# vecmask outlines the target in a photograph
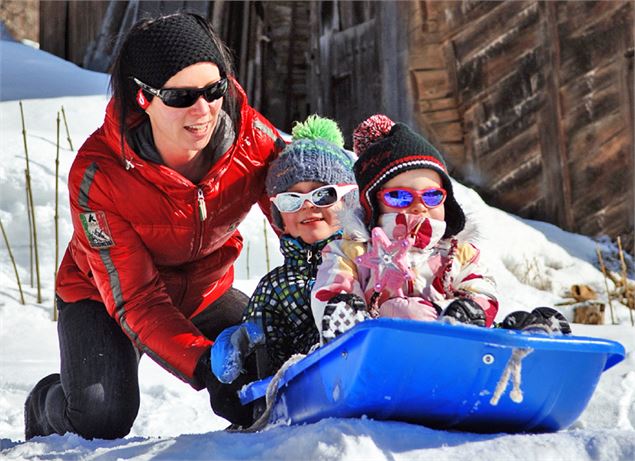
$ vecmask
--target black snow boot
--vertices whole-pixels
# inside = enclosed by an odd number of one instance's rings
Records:
[[[441,318],[443,320],[449,321],[449,323],[460,323],[485,327],[486,321],[485,311],[475,302],[468,298],[460,298],[451,302],[442,313]]]
[[[563,314],[552,308],[548,307],[539,307],[532,310],[532,314],[536,315],[537,317],[541,317],[548,322],[553,333],[560,333],[566,335],[573,333],[569,323]]]
[[[29,440],[37,436],[46,436],[55,433],[54,429],[49,425],[46,416],[46,398],[50,387],[61,382],[60,374],[52,374],[39,381],[29,394],[26,400],[24,413],[25,421],[25,440]]]
[[[497,325],[499,328],[549,334],[571,334],[571,329],[568,322],[564,316],[554,309],[546,307],[539,307],[530,312],[522,311],[516,311],[508,314],[502,322]]]

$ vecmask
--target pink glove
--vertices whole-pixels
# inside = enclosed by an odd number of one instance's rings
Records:
[[[407,319],[423,321],[432,321],[437,319],[438,315],[437,311],[431,303],[419,297],[397,297],[389,299],[382,304],[379,309],[379,317],[385,317]]]

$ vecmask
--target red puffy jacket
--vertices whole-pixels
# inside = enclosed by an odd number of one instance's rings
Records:
[[[242,237],[236,228],[256,201],[268,217],[270,204],[264,186],[267,167],[280,150],[280,138],[274,127],[246,103],[245,95],[239,90],[242,99],[241,122],[235,143],[217,162],[199,184],[195,184],[166,166],[143,160],[125,143],[122,151],[118,117],[112,100],[108,105],[104,124],[90,136],[79,151],[69,173],[70,202],[74,232],[60,267],[56,282],[56,292],[67,303],[88,299],[104,302],[109,313],[136,346],[163,367],[196,388],[201,388],[193,376],[198,359],[212,344],[189,320],[229,289],[233,282],[233,264],[242,249]],[[207,216],[202,220],[201,209],[203,198]]]

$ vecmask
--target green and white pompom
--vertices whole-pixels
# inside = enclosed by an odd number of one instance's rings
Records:
[[[303,122],[296,122],[292,130],[292,140],[295,141],[302,139],[315,140],[325,140],[341,148],[344,146],[344,139],[341,131],[336,122],[330,119],[316,115],[311,115]]]

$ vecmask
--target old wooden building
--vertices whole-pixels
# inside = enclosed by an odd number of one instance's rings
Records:
[[[293,121],[315,112],[331,116],[339,122],[348,140],[355,125],[365,117],[379,111],[416,126],[444,150],[454,176],[477,190],[493,205],[525,217],[548,221],[571,231],[592,235],[622,236],[632,253],[635,206],[634,103],[633,99],[634,11],[633,1],[429,1],[404,2],[338,1],[322,2],[217,2],[169,1],[39,2],[42,18],[40,26],[41,47],[91,69],[106,71],[122,33],[140,16],[188,8],[207,16],[234,52],[238,77],[255,105],[283,130],[289,130]]]

